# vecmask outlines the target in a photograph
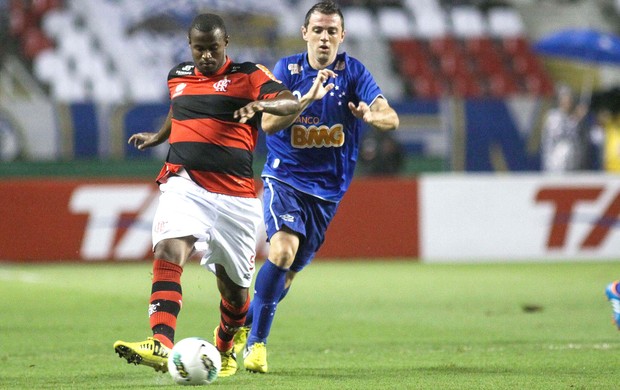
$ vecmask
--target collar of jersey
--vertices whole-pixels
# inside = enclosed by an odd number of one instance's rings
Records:
[[[195,74],[198,76],[208,77],[208,78],[220,76],[229,72],[232,62],[230,58],[226,55],[226,60],[222,67],[215,73],[213,74],[208,75],[204,75],[199,71],[197,66],[195,66]]]
[[[308,52],[304,53],[304,59],[303,68],[305,73],[308,74],[314,74],[318,73],[318,70],[313,68],[310,64],[309,61],[308,56]],[[336,63],[340,60],[344,60],[344,53],[338,53],[334,61],[325,68],[332,70],[333,70]]]

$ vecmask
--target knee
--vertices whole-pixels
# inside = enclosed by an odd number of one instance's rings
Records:
[[[196,239],[193,237],[183,237],[185,238],[166,239],[159,242],[156,246],[154,252],[155,258],[164,260],[183,266],[193,252],[193,246]]]
[[[280,245],[274,248],[270,248],[269,255],[269,260],[277,266],[281,268],[289,268],[292,264],[294,260],[296,254],[291,246]]]
[[[184,256],[174,249],[167,245],[163,244],[157,246],[154,252],[154,257],[157,259],[165,260],[165,261],[179,265],[184,265],[185,261]]]

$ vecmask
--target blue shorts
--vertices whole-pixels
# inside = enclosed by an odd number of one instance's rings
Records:
[[[299,272],[310,263],[324,241],[326,229],[336,213],[338,203],[327,201],[296,190],[280,181],[269,178],[263,178],[264,188],[264,199],[263,206],[264,218],[268,240],[284,226],[300,235],[300,245],[294,261],[290,268],[293,272]]]

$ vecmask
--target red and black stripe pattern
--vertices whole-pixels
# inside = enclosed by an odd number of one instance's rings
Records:
[[[157,180],[161,182],[168,174],[176,172],[180,167],[184,167],[195,182],[212,192],[244,197],[256,197],[252,167],[253,155],[258,135],[258,126],[260,114],[243,124],[233,117],[234,111],[253,101],[274,97],[287,88],[277,81],[265,67],[251,63],[232,63],[229,58],[220,71],[213,75],[206,76],[201,74],[191,62],[180,64],[169,73],[168,83],[172,105],[172,130],[169,138],[170,148],[166,164]]]
[[[153,266],[153,273],[152,288],[149,309],[149,319],[151,328],[155,338],[171,349],[174,342],[174,338],[177,320],[182,304],[182,298],[181,277],[183,269],[181,266],[162,260],[155,260]]]
[[[219,350],[222,351],[229,351],[233,346],[233,337],[239,328],[244,325],[245,320],[250,304],[250,299],[248,295],[245,304],[241,307],[236,307],[227,301],[222,296],[220,303],[220,311],[221,315],[219,327],[217,331],[216,343]]]

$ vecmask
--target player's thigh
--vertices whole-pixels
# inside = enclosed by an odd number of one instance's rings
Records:
[[[161,240],[193,236],[199,240],[205,240],[216,218],[216,205],[211,198],[213,194],[208,193],[189,180],[178,177],[170,177],[168,182],[160,186],[161,193],[153,221],[152,232],[154,249]]]
[[[222,197],[220,204],[220,214],[214,227],[210,233],[210,237],[208,241],[209,249],[204,255],[201,263],[215,272],[215,265],[219,263],[224,269],[228,277],[237,285],[245,288],[249,286],[255,271],[256,243],[258,230],[262,223],[262,217],[260,201],[255,198]]]

